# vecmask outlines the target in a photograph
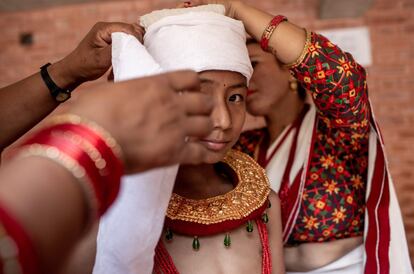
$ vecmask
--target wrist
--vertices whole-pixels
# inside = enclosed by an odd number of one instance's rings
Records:
[[[229,17],[231,17],[237,20],[240,20],[239,13],[240,9],[242,9],[245,4],[243,2],[239,1],[233,1],[229,2]]]
[[[75,76],[75,72],[74,74],[71,69],[69,63],[68,65],[64,58],[56,63],[54,63],[48,67],[48,71],[50,76],[57,86],[63,89],[70,89],[72,90],[79,86],[83,81],[82,81]]]

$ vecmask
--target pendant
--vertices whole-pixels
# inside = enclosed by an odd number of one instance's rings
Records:
[[[192,244],[193,250],[198,251],[200,248],[200,243],[198,237],[199,236],[194,236],[193,242]]]
[[[269,220],[269,218],[267,214],[268,213],[264,213],[262,216],[262,219],[263,223],[267,224]]]
[[[228,233],[226,233],[224,240],[224,246],[228,248],[229,247],[231,246],[231,241],[230,234]]]
[[[249,231],[249,233],[253,232],[253,225],[252,221],[249,220],[247,223],[246,229],[248,233]]]
[[[173,237],[173,232],[168,228],[167,227],[165,237],[167,241],[170,241],[168,242],[172,241]]]

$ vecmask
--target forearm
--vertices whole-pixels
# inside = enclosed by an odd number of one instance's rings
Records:
[[[0,172],[0,201],[10,215],[18,221],[31,239],[35,250],[40,260],[41,273],[55,273],[58,266],[81,236],[86,224],[86,204],[80,187],[77,181],[69,172],[59,165],[48,159],[37,157],[30,157],[22,159],[18,159],[5,166]]]
[[[277,58],[282,62],[286,64],[295,62],[302,52],[306,41],[306,34],[303,29],[289,22],[282,22],[275,30],[269,42],[269,46],[275,50],[277,54]],[[234,15],[235,19],[240,20],[243,22],[248,33],[259,42],[265,29],[269,24],[273,17],[274,16],[264,11],[259,10],[251,6],[249,6],[241,2],[234,2],[233,5]]]
[[[15,141],[44,118],[56,108],[58,104],[50,94],[49,90],[43,81],[39,72],[38,72],[18,82],[0,89],[0,129],[2,133],[0,136],[0,152],[6,147]],[[62,88],[74,88],[78,86],[77,81],[69,76],[64,59],[48,67],[49,74],[55,83]]]

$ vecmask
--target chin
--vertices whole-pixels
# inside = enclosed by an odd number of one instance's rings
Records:
[[[218,152],[214,151],[209,151],[209,153],[205,162],[207,164],[214,164],[219,162],[223,160],[223,159],[226,154],[227,150],[222,152],[223,151]]]

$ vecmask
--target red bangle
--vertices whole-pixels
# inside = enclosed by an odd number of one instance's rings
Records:
[[[23,145],[26,149],[23,150],[24,154],[44,156],[58,162],[74,174],[81,182],[87,201],[94,212],[91,214],[100,216],[105,212],[115,199],[119,191],[120,181],[123,174],[123,166],[122,162],[104,137],[98,132],[87,125],[80,123],[60,123],[41,130],[26,141]]]
[[[274,17],[269,24],[265,29],[262,35],[260,44],[262,49],[265,51],[271,51],[271,49],[269,49],[269,42],[272,35],[274,31],[278,26],[281,23],[288,20],[287,19],[286,17],[281,15],[278,15]]]

